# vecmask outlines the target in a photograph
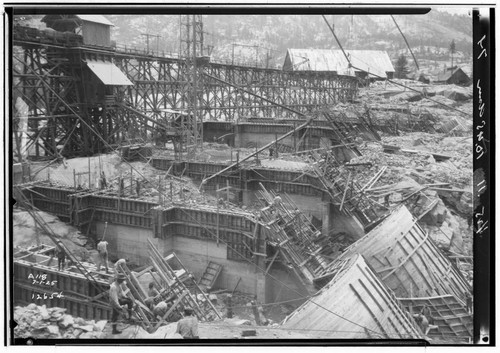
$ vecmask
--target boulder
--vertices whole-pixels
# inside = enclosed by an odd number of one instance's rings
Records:
[[[95,325],[95,328],[99,331],[103,331],[108,321],[106,320],[102,320],[98,321]]]
[[[394,95],[394,99],[399,100],[404,100],[410,102],[415,102],[421,100],[423,97],[424,96],[420,93],[415,92],[411,91],[407,91],[407,92],[402,93],[395,96]]]
[[[90,332],[93,331],[94,327],[93,325],[85,325],[81,326],[74,326],[78,328],[79,328],[84,331],[86,332]]]
[[[59,327],[56,325],[50,325],[46,327],[47,330],[50,334],[55,335],[59,335]]]
[[[413,146],[417,146],[424,145],[424,143],[421,138],[418,138],[414,140],[412,144]]]
[[[440,227],[434,227],[436,226],[429,227],[429,234],[430,238],[434,241],[439,248],[449,249],[451,241],[453,234],[453,230],[446,224],[444,224]]]
[[[437,226],[441,225],[444,221],[447,213],[447,209],[442,200],[439,200],[435,207],[425,215],[422,219],[422,221],[432,226]]]
[[[447,98],[456,101],[464,101],[468,100],[472,98],[472,93],[467,89],[459,87],[453,87],[445,90],[443,95]]]
[[[92,332],[85,332],[81,334],[78,338],[83,339],[87,339],[96,338],[96,335]]]
[[[70,315],[65,315],[62,317],[62,321],[61,319],[58,324],[63,328],[66,328],[73,325],[74,324],[74,320],[72,316]]]
[[[50,317],[51,316],[46,308],[46,306],[44,305],[40,307],[38,307],[40,315],[41,315],[42,320],[48,320]]]

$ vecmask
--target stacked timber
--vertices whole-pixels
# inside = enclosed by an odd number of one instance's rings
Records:
[[[394,291],[397,297],[426,297],[452,294],[464,302],[466,294],[472,290],[463,276],[417,223],[417,219],[413,217],[405,206],[401,206],[392,212],[385,220],[366,235],[347,248],[341,257],[348,258],[354,254],[362,254],[368,263],[387,286]]]
[[[422,337],[422,333],[408,312],[404,311],[393,294],[387,287],[375,274],[367,264],[361,255],[354,254],[350,257],[335,261],[332,265],[333,276],[330,282],[326,285],[314,296],[297,309],[283,321],[282,327],[287,329],[306,330],[309,334],[319,338],[374,339],[417,339]]]

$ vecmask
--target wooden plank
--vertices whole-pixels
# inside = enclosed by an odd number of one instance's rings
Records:
[[[363,298],[351,283],[349,283],[349,286],[358,299],[363,305],[370,314],[372,318],[377,324],[380,330],[385,337],[386,338],[390,338],[390,337],[385,330],[383,326],[378,319],[371,309],[371,308],[363,299]],[[379,334],[379,331],[375,333]]]
[[[382,280],[384,280],[393,273],[400,267],[404,265],[411,257],[427,240],[429,236],[429,234],[427,233],[424,239],[408,254],[406,258],[397,265],[397,268],[394,269],[390,272],[382,277]]]

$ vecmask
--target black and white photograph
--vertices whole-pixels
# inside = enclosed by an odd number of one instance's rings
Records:
[[[491,87],[489,65],[494,65],[492,27],[475,25],[488,19],[490,9],[446,5],[403,7],[210,7],[19,6],[14,5],[5,10],[5,128],[6,227],[5,262],[7,334],[9,345],[97,344],[101,343],[179,344],[277,342],[286,345],[297,341],[329,345],[364,342],[432,346],[494,345],[493,280],[489,275],[493,260],[490,188]]]

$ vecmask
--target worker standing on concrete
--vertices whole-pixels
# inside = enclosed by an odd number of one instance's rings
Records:
[[[140,194],[141,185],[139,180],[136,180],[136,191],[138,197]]]
[[[61,271],[61,269],[64,269],[65,265],[65,261],[66,255],[64,251],[60,245],[57,245],[56,249],[56,253],[58,260],[58,271]]]
[[[107,248],[108,242],[103,239],[97,244],[97,250],[99,254],[97,269],[99,272],[103,263],[106,270],[106,273],[108,273],[108,253]]]
[[[178,322],[176,333],[178,333],[185,339],[199,339],[198,330],[198,322],[197,318],[193,314],[193,310],[187,306],[184,310],[185,317]]]
[[[107,187],[107,181],[103,170],[101,173],[101,187],[102,189],[106,189]]]
[[[466,292],[465,296],[466,300],[466,308],[468,313],[472,314],[473,310],[472,303],[472,297],[470,293],[471,292]]]
[[[114,282],[110,286],[109,294],[110,302],[112,309],[112,315],[111,320],[113,329],[111,334],[118,334],[122,331],[117,330],[117,322],[119,314],[127,307],[128,308],[129,320],[132,316],[132,312],[133,304],[132,300],[126,297],[123,291],[122,286],[124,284],[126,277],[125,275],[120,273],[116,277]]]

